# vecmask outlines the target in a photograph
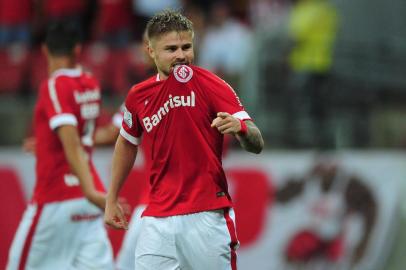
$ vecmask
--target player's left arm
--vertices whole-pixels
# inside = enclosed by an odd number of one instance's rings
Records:
[[[217,128],[220,133],[225,134],[231,134],[235,136],[240,143],[240,144],[246,151],[258,154],[261,152],[264,146],[264,141],[262,137],[261,133],[257,126],[251,120],[247,120],[243,121],[230,114],[226,112],[218,112],[216,118],[212,122],[211,127]]]
[[[114,125],[114,124],[111,123],[105,126],[96,128],[95,132],[94,141],[94,145],[96,146],[100,146],[113,145],[116,141],[119,134],[119,128]]]

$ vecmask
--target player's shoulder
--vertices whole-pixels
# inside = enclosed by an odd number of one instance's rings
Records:
[[[132,86],[130,90],[128,95],[130,96],[138,94],[144,91],[154,87],[159,84],[160,84],[160,82],[156,74],[143,81]]]
[[[87,71],[83,71],[80,77],[81,77],[81,79],[97,84],[98,84],[98,80],[93,73]]]
[[[79,79],[82,81],[92,82],[97,83],[97,81],[94,76],[86,72],[83,72],[81,68],[76,68],[74,69],[61,69],[54,72],[50,75],[46,81],[48,85],[48,87],[52,87],[58,85],[59,87],[63,85],[69,85],[71,81],[73,81]]]
[[[212,72],[206,69],[199,66],[194,65],[190,65],[187,67],[190,67],[193,71],[198,73],[199,74],[203,74],[209,76],[215,75]]]
[[[215,82],[223,84],[226,82],[214,73],[204,68],[197,66],[191,66],[195,76],[199,79],[201,78],[206,79],[212,82]]]
[[[55,93],[59,92],[62,89],[66,90],[73,87],[72,81],[78,78],[82,81],[86,81],[89,85],[98,85],[96,79],[92,76],[84,72],[83,73],[81,69],[77,68],[78,69],[61,69],[56,71],[51,74],[45,79],[40,83],[40,93],[48,92]]]
[[[206,90],[207,89],[211,90],[216,91],[220,88],[228,88],[230,87],[228,83],[214,73],[208,70],[201,67],[195,66],[191,66],[192,69],[194,74],[193,76],[197,79],[194,79],[199,82],[199,85],[204,86]]]

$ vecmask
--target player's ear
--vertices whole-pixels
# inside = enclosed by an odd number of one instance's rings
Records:
[[[153,47],[153,45],[152,47],[150,42],[149,45],[147,47],[148,55],[153,59],[155,59],[155,51]]]
[[[146,48],[148,52],[148,55],[153,59],[155,59],[155,48],[156,42],[155,37],[150,39],[149,39],[146,45]]]

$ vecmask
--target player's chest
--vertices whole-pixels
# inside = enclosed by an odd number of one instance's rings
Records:
[[[170,123],[203,121],[207,118],[208,110],[208,105],[204,97],[198,89],[184,87],[182,88],[166,89],[163,91],[158,91],[150,95],[140,98],[138,102],[138,107],[137,114],[143,128],[148,132],[154,129],[159,129],[162,123],[170,121]]]

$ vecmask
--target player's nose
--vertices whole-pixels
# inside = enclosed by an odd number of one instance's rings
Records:
[[[176,57],[177,61],[184,61],[186,57],[184,51],[182,49],[178,49],[176,52]]]

